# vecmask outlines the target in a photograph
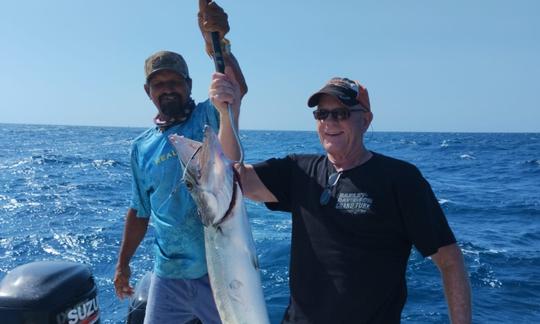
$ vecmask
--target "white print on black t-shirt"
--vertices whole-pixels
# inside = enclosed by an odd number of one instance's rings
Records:
[[[335,209],[344,211],[351,214],[364,214],[369,212],[373,201],[366,193],[339,193]]]

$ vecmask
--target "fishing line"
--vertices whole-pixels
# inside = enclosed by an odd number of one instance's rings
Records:
[[[184,165],[182,161],[180,159],[180,163],[183,168],[182,176],[179,181],[176,182],[175,186],[171,192],[167,197],[160,205],[156,210],[160,210],[163,205],[169,201],[177,191],[181,183],[184,183],[185,178],[187,171],[187,169],[189,165],[194,158],[197,153],[199,152],[202,147],[203,146],[199,146],[192,155],[189,159],[185,165]]]
[[[189,159],[185,165],[183,165],[182,161],[180,161],[183,167],[184,167],[184,171],[183,171],[181,180],[184,181],[187,173],[188,167],[191,162],[194,158],[197,153],[201,150],[202,146],[199,146],[192,155]]]

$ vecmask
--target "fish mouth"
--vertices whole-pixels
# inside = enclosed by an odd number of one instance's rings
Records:
[[[217,136],[210,126],[205,126],[204,131],[204,139],[202,143],[175,134],[169,135],[169,140],[175,149],[181,164],[184,168],[183,175],[183,180],[185,184],[196,204],[202,221],[205,226],[218,226],[229,212],[234,201],[234,181],[232,163],[224,154]]]
[[[191,172],[194,176],[199,167],[193,163],[198,164],[198,159],[196,156],[198,155],[202,148],[203,143],[190,139],[180,135],[175,134],[171,134],[168,138],[177,153],[180,162],[186,172],[192,171]]]
[[[204,134],[204,138],[202,143],[188,138],[182,135],[172,134],[168,137],[170,142],[176,150],[179,159],[182,165],[186,170],[194,175],[196,173],[200,173],[209,162],[213,159],[215,154],[217,154],[226,159],[222,152],[218,137],[210,126],[205,125],[203,132]]]

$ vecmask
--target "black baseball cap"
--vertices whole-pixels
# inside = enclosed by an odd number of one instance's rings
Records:
[[[361,85],[358,81],[351,80],[347,78],[336,77],[331,79],[317,92],[308,99],[308,107],[314,107],[318,105],[322,94],[330,95],[336,98],[341,102],[348,107],[355,106],[359,104],[364,108],[371,112],[369,97],[367,89]]]

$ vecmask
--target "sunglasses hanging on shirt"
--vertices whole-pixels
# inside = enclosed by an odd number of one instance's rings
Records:
[[[328,183],[325,188],[321,194],[320,199],[320,205],[323,206],[327,205],[330,200],[330,199],[332,192],[332,188],[335,187],[339,180],[342,173],[343,172],[335,172],[330,175],[328,179]]]

